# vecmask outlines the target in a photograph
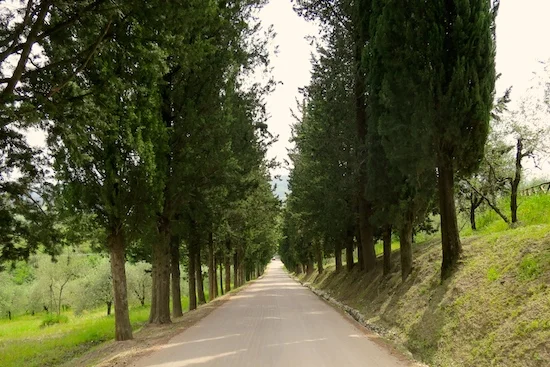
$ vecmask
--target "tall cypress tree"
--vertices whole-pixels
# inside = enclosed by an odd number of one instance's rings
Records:
[[[152,249],[153,296],[150,318],[151,323],[170,323],[169,301],[170,291],[170,240],[180,223],[177,218],[190,200],[190,193],[195,192],[198,185],[210,186],[202,177],[218,176],[228,168],[224,164],[228,132],[236,125],[230,112],[235,106],[226,105],[224,98],[229,92],[228,85],[234,82],[256,65],[261,64],[263,47],[257,44],[252,35],[257,29],[251,20],[251,12],[263,4],[259,0],[242,0],[228,6],[225,2],[207,1],[191,1],[183,7],[176,2],[151,9],[157,17],[152,16],[152,22],[156,22],[161,44],[166,53],[169,70],[163,77],[161,111],[167,137],[167,144],[156,146],[156,153],[158,174],[164,178],[162,206],[157,212],[157,239]],[[197,246],[191,246],[191,257]],[[254,115],[246,106],[246,114]],[[180,22],[184,18],[190,21]]]
[[[495,79],[495,54],[494,21],[495,8],[490,0],[448,0],[428,3],[418,0],[386,0],[377,22],[375,39],[372,52],[380,68],[370,72],[382,74],[380,97],[386,108],[386,113],[381,117],[386,122],[379,128],[383,139],[389,139],[400,148],[393,153],[410,159],[403,159],[399,167],[402,172],[417,177],[426,171],[434,172],[438,185],[443,254],[442,269],[442,279],[449,276],[460,255],[461,249],[454,198],[454,181],[456,176],[466,175],[476,170],[482,158],[488,131]]]
[[[390,116],[394,111],[388,109],[382,97],[381,92],[386,70],[375,39],[366,46],[363,60],[366,69],[367,89],[369,96],[367,110],[369,117],[368,151],[367,170],[368,175],[367,196],[374,206],[373,222],[386,232],[392,227],[399,235],[402,280],[405,280],[412,271],[413,260],[412,253],[412,232],[414,226],[425,219],[425,212],[433,196],[434,186],[433,174],[428,170],[422,170],[417,172],[404,170],[400,167],[416,167],[416,157],[402,148],[403,143],[402,139],[408,139],[406,135],[395,131],[390,134],[384,132],[396,126],[405,126],[408,122],[405,116]],[[371,34],[375,37],[379,20],[383,12],[385,0],[372,1],[369,25]],[[384,272],[388,273],[391,265],[389,257],[390,249],[386,240],[384,251]]]
[[[161,50],[157,47],[146,48],[134,46],[149,35],[138,25],[139,17],[131,19],[115,19],[113,27],[114,36],[101,47],[101,54],[89,62],[87,68],[73,78],[70,86],[53,96],[52,103],[47,106],[48,117],[54,122],[50,127],[48,141],[55,160],[54,165],[58,179],[63,187],[63,197],[68,205],[78,211],[88,212],[93,214],[98,225],[105,230],[106,238],[106,247],[109,251],[114,292],[115,320],[115,340],[125,340],[133,338],[129,315],[125,265],[126,248],[136,231],[146,223],[147,216],[157,197],[154,193],[157,182],[154,175],[154,159],[153,144],[159,141],[160,116],[150,112],[158,108],[157,80],[165,68]],[[46,53],[55,62],[57,57],[72,51],[65,38],[51,40]],[[86,40],[88,36],[83,28],[74,34]],[[59,79],[67,70],[52,73],[52,79]],[[143,192],[149,193],[144,198]]]

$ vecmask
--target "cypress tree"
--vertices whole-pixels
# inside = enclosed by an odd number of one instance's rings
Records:
[[[393,144],[392,153],[401,171],[415,180],[430,171],[437,179],[441,220],[443,258],[442,265],[442,279],[449,276],[460,255],[461,249],[454,198],[454,177],[470,174],[477,169],[482,158],[488,131],[495,79],[495,54],[494,21],[495,8],[490,0],[450,0],[426,3],[418,0],[385,0],[382,5],[376,27],[376,35],[372,47],[373,58],[377,61],[369,72],[380,73],[380,98],[386,112],[380,117],[384,122],[379,128],[383,141]]]

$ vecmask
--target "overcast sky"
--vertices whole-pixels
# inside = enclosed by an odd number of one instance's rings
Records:
[[[308,84],[310,77],[310,55],[313,49],[305,39],[306,35],[313,35],[318,33],[315,25],[307,22],[293,13],[291,0],[272,0],[261,12],[260,17],[265,25],[273,24],[277,36],[275,42],[279,47],[279,54],[272,57],[275,79],[285,83],[268,97],[269,127],[272,133],[279,135],[279,141],[267,152],[270,158],[276,157],[280,162],[287,158],[286,150],[290,147],[290,125],[294,122],[289,109],[295,109],[295,100],[299,97],[298,88]],[[497,71],[503,75],[497,83],[497,93],[501,94],[508,87],[513,85],[513,99],[521,94],[528,86],[534,71],[542,69],[540,62],[550,59],[550,43],[548,39],[550,32],[550,0],[502,0],[499,15],[497,19]],[[276,170],[280,174],[287,174],[285,168]]]

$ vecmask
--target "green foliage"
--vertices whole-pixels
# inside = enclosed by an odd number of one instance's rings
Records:
[[[518,271],[519,279],[526,281],[535,279],[541,275],[543,270],[539,263],[539,259],[532,255],[528,253],[522,260],[519,266]]]
[[[22,315],[39,313],[47,309],[52,316],[69,307],[79,316],[100,307],[106,312],[108,304],[113,302],[113,292],[109,260],[99,255],[75,252],[62,255],[54,263],[48,255],[33,255],[28,262],[18,262],[8,271],[0,272],[0,319],[7,318],[9,312],[14,319]],[[149,304],[151,285],[150,265],[145,263],[126,264],[130,304]]]
[[[65,323],[69,322],[69,318],[65,315],[61,314],[61,315],[50,313],[48,313],[42,320],[41,324],[40,325],[41,328],[51,326],[55,324]]]
[[[102,342],[112,340],[114,336],[114,318],[110,316],[104,316],[106,312],[102,309],[78,316],[70,316],[69,322],[55,324],[45,328],[39,328],[43,315],[27,316],[22,316],[12,321],[0,320],[0,365],[8,367],[29,366],[61,365],[83,353]],[[130,320],[134,329],[141,327],[148,320],[149,307],[135,307],[130,309]],[[60,316],[67,317],[67,313]]]
[[[25,306],[25,298],[29,291],[29,288],[27,284],[19,285],[15,282],[13,275],[4,272],[0,272],[0,318],[9,317],[9,315],[15,316],[20,313]]]
[[[68,303],[70,288],[71,283],[81,275],[82,266],[84,263],[82,258],[78,256],[72,256],[68,253],[55,262],[47,256],[38,256],[37,261],[36,277],[37,281],[33,284],[30,299],[32,302],[31,309],[38,311],[46,307],[49,312],[60,315],[62,310],[63,305]]]
[[[493,281],[495,281],[499,279],[501,275],[497,268],[494,266],[492,266],[488,269],[487,274],[487,279],[492,282]]]
[[[265,267],[274,251],[279,234],[278,216],[280,204],[271,191],[265,152],[273,140],[267,129],[264,97],[275,85],[269,77],[269,60],[266,46],[273,35],[271,29],[263,30],[254,13],[266,2],[262,0],[241,0],[229,3],[212,1],[150,1],[137,7],[133,0],[62,2],[37,1],[15,4],[0,15],[0,42],[7,47],[0,56],[4,81],[0,95],[3,111],[0,132],[0,261],[29,259],[34,269],[26,273],[24,268],[4,276],[0,311],[19,314],[47,309],[58,314],[69,304],[79,314],[102,305],[109,310],[114,299],[117,308],[126,307],[124,277],[111,274],[108,260],[99,256],[86,256],[79,251],[65,256],[59,248],[69,245],[99,252],[109,249],[114,269],[122,268],[127,251],[135,265],[128,266],[128,280],[131,300],[146,304],[151,291],[152,276],[170,277],[168,272],[157,272],[169,262],[165,250],[168,242],[178,238],[177,246],[191,242],[191,231],[198,230],[198,246],[206,247],[206,239],[211,236],[214,247],[210,255],[232,256],[223,250],[226,238],[234,244],[232,248],[248,273]],[[44,157],[26,145],[23,134],[32,125],[47,131],[48,156]],[[259,83],[248,83],[249,77],[260,70],[269,80]],[[117,330],[128,329],[126,318],[117,321]],[[9,58],[20,61],[13,71],[6,63]],[[169,293],[163,292],[160,304],[167,305]],[[24,46],[34,45],[36,50],[29,54]],[[15,290],[20,291],[22,303],[18,305]],[[54,265],[42,252],[53,255]],[[122,294],[113,298],[113,289]],[[153,267],[138,261],[151,261]]]
[[[374,118],[378,120],[378,127],[381,143],[391,163],[404,177],[396,182],[405,182],[405,198],[422,198],[420,207],[429,202],[430,190],[426,190],[437,179],[442,231],[442,278],[448,277],[458,260],[460,247],[454,198],[454,176],[468,176],[479,168],[489,130],[495,80],[495,41],[493,33],[495,10],[489,0],[440,2],[426,4],[419,1],[404,4],[396,0],[372,1],[370,27],[372,39],[366,49],[367,76]],[[429,193],[422,196],[423,189]]]
[[[520,226],[529,226],[550,223],[550,195],[542,195],[523,196],[519,196],[518,200],[519,204],[518,211],[518,217],[521,218]],[[477,215],[477,231],[473,231],[464,224],[465,228],[461,231],[462,235],[467,236],[474,234],[480,234],[497,233],[509,229],[509,226],[492,210],[485,206],[480,209]],[[503,197],[495,203],[501,208],[509,207],[509,197]],[[467,215],[463,215],[460,221],[465,222],[469,220]]]
[[[91,257],[87,260],[91,263],[87,267],[86,272],[79,277],[79,279],[72,283],[70,289],[71,297],[71,304],[74,308],[76,314],[80,313],[84,310],[96,309],[98,307],[107,305],[108,308],[113,302],[113,287],[109,260],[105,258],[94,259],[94,257]]]
[[[314,60],[311,84],[304,91],[305,99],[303,105],[298,107],[302,116],[298,117],[293,129],[293,140],[296,145],[289,155],[294,167],[289,178],[289,187],[291,191],[286,202],[286,211],[284,217],[284,238],[279,251],[282,259],[289,269],[293,269],[298,263],[305,264],[313,258],[313,242],[321,245],[325,253],[332,253],[335,249],[335,245],[340,246],[353,239],[354,215],[355,210],[356,164],[355,154],[357,145],[354,126],[349,123],[353,120],[353,70],[349,61],[352,56],[346,44],[349,36],[340,29],[325,37],[329,42],[325,47],[319,47],[319,58]]]
[[[0,88],[2,119],[0,130],[0,262],[26,259],[32,254],[39,250],[55,255],[59,253],[60,238],[57,213],[58,209],[54,204],[49,166],[50,158],[40,149],[30,147],[25,136],[35,128],[44,128],[54,116],[48,114],[51,96],[68,86],[73,76],[87,65],[101,43],[106,39],[105,27],[109,19],[118,11],[106,1],[85,0],[76,2],[72,1],[22,1],[5,8],[0,17],[2,28],[0,38],[3,48],[0,58],[0,63],[4,80]],[[51,58],[51,45],[61,41],[70,51],[57,53]]]
[[[129,295],[129,299],[138,302],[143,306],[147,303],[148,304],[147,300],[149,300],[151,287],[152,287],[151,270],[151,266],[144,262],[139,262],[127,267],[128,289]]]

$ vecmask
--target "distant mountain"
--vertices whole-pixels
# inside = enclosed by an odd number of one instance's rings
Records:
[[[288,175],[281,175],[280,178],[272,180],[271,184],[274,191],[278,198],[282,200],[285,200],[289,190],[288,189]]]

